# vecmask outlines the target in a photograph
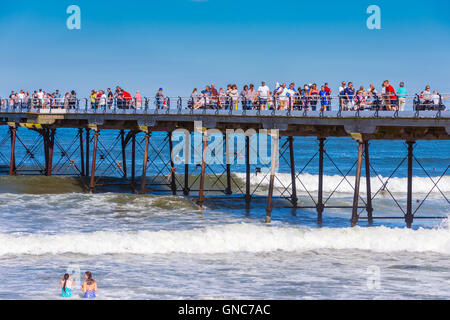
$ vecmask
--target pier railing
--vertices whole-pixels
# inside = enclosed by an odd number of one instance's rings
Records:
[[[361,111],[373,111],[375,116],[381,111],[394,111],[396,115],[404,111],[415,111],[416,116],[419,116],[421,111],[435,111],[437,117],[441,116],[441,112],[448,110],[445,103],[448,98],[445,94],[425,99],[419,95],[409,96],[399,99],[391,99],[386,96],[379,95],[368,98],[355,96],[348,97],[344,96],[280,96],[265,98],[258,97],[252,98],[241,96],[234,97],[224,96],[156,97],[149,97],[122,99],[98,99],[92,100],[88,98],[60,98],[40,99],[36,98],[22,99],[0,98],[0,112],[24,112],[73,113],[115,113],[122,114],[137,113],[141,114],[150,113],[158,113],[162,111],[189,110],[193,113],[200,113],[204,110],[226,110],[231,114],[245,115],[249,110],[257,112],[271,110],[272,114],[289,115],[291,111],[301,111],[306,117],[310,111],[316,111],[323,115],[327,112],[334,111],[339,116],[342,111],[354,111],[357,117]]]

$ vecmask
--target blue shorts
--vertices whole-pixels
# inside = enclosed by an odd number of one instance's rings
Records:
[[[267,104],[268,100],[269,99],[260,98],[259,100],[260,104],[265,105]]]

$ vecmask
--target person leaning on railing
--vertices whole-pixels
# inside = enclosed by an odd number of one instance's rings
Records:
[[[398,110],[403,112],[406,104],[406,98],[408,93],[404,86],[404,82],[401,82],[400,85],[399,89],[397,90],[398,102]]]

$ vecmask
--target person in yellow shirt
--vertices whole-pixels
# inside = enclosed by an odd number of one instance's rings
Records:
[[[97,92],[94,90],[92,90],[90,96],[91,107],[92,109],[96,109],[97,108],[96,104]]]

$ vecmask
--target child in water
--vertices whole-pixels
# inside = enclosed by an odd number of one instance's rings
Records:
[[[97,285],[96,281],[92,278],[92,274],[90,271],[86,271],[88,272],[85,272],[85,281],[84,281],[81,289],[84,295],[83,294],[83,298],[95,298],[96,296],[97,289]]]
[[[62,290],[62,292],[61,297],[66,298],[70,298],[71,296],[71,290],[72,286],[75,282],[74,281],[70,276],[70,275],[66,273],[61,280],[60,283]]]

